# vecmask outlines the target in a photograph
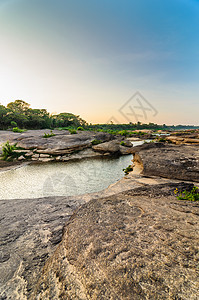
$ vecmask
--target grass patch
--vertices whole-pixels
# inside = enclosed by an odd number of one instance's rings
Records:
[[[93,145],[97,145],[102,143],[102,141],[100,140],[95,139],[90,143]]]
[[[26,131],[26,129],[21,129],[17,127],[14,127],[13,130],[13,132],[21,133]]]
[[[43,139],[44,138],[49,138],[53,136],[55,136],[55,135],[52,131],[51,129],[50,133],[44,133]]]
[[[70,134],[77,134],[77,131],[74,129],[69,129]]]
[[[126,143],[123,141],[121,141],[120,145],[122,146],[126,146]]]
[[[130,164],[127,168],[123,169],[123,170],[125,174],[125,175],[129,174],[129,172],[133,171],[133,169],[131,165]]]
[[[176,187],[176,190],[174,192],[178,200],[182,200],[195,201],[199,201],[199,189],[195,186],[194,186],[191,191],[186,191],[186,190],[182,192],[180,192]]]
[[[16,150],[18,149],[16,145],[18,144],[16,143],[13,145],[10,144],[8,140],[3,146],[2,149],[3,154],[2,152],[2,154],[3,160],[7,161],[11,161],[16,157],[16,153],[13,151]]]
[[[84,131],[84,128],[80,126],[76,129],[79,131]]]

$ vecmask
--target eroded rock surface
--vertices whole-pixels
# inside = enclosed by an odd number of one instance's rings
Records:
[[[134,159],[137,171],[130,174],[117,183],[111,185],[109,189],[98,193],[73,197],[60,197],[20,200],[0,200],[0,300],[45,299],[131,299],[157,299],[194,300],[199,299],[199,202],[178,201],[174,194],[174,190],[190,190],[194,185],[179,180],[199,182],[198,154],[199,146],[177,146],[152,143],[137,147],[125,149],[135,154]],[[82,157],[93,155],[92,148],[85,148],[82,152]],[[49,159],[43,149],[37,158]],[[79,153],[72,153],[70,157],[79,158]],[[98,151],[96,155],[103,155],[108,152],[102,153]]]
[[[121,145],[121,141],[115,140],[111,141],[109,141],[107,142],[101,143],[92,147],[93,149],[94,150],[101,153],[121,154],[129,154],[131,150],[133,147],[131,142],[127,140],[126,140],[122,142],[126,145],[124,146]]]
[[[193,132],[179,132],[171,134],[171,136],[166,137],[167,140],[172,142],[173,143],[178,145],[181,144],[195,144],[199,145],[199,132],[197,129],[196,131],[192,133]]]
[[[72,217],[66,225],[62,241],[53,255],[47,262],[31,299],[134,299],[199,299],[199,203],[180,201],[176,199],[173,192],[175,188],[182,189],[191,189],[191,184],[181,184],[167,184],[143,187],[101,199],[92,200],[81,207]]]
[[[29,299],[28,295],[38,278],[39,273],[47,258],[52,254],[62,237],[63,226],[70,217],[75,209],[86,200],[67,197],[52,197],[50,198],[45,198],[21,200],[1,200],[0,203],[0,264],[0,299],[9,299],[16,300]]]
[[[157,143],[157,144],[154,143],[150,144],[146,144],[141,146],[135,147],[133,151],[135,155],[134,162],[139,162],[142,167],[142,174],[145,176],[157,176],[162,177],[182,180],[199,182],[199,146],[194,146],[182,145],[178,146],[168,145]]]
[[[100,132],[96,133],[87,131],[79,132],[76,134],[71,134],[66,130],[61,131],[57,130],[53,130],[54,136],[48,138],[44,138],[44,133],[51,133],[50,130],[45,130],[30,130],[26,132],[20,133],[15,133],[7,131],[0,131],[0,137],[2,142],[9,141],[17,143],[17,146],[21,147],[25,149],[35,149],[41,150],[40,153],[58,154],[69,153],[73,152],[75,150],[81,150],[91,145],[91,141],[95,139],[101,140],[105,142],[115,138],[112,135],[105,133]]]
[[[115,136],[107,133],[86,131],[77,132],[77,134],[71,134],[66,130],[61,131],[57,130],[53,130],[53,136],[44,139],[44,134],[51,134],[51,130],[31,130],[21,133],[16,133],[9,131],[0,131],[0,139],[1,143],[8,141],[13,144],[17,143],[18,150],[14,150],[15,157],[14,165],[17,160],[21,162],[26,161],[40,162],[63,161],[93,157],[98,157],[102,155],[111,155],[116,154],[123,155],[131,153],[128,147],[132,148],[132,144],[128,140],[124,140],[124,137],[120,136]],[[100,144],[92,147],[93,140],[99,142]],[[120,145],[122,139],[125,146]],[[2,165],[0,164],[0,169]],[[0,152],[2,152],[1,148]]]

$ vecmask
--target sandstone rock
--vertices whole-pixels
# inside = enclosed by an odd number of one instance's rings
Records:
[[[130,139],[127,139],[120,141],[125,143],[125,145],[123,146],[128,147],[132,147],[132,143]]]
[[[44,157],[39,157],[38,161],[46,163],[47,162],[55,161],[54,160],[54,158],[49,158],[51,157],[46,158],[48,157],[44,158],[46,157],[42,158]]]
[[[131,151],[132,145],[131,146],[131,147],[130,149],[130,147],[126,147],[126,146],[119,145],[119,150],[122,155],[125,155],[130,153]]]
[[[62,160],[62,156],[59,156],[55,157],[56,161],[61,161]]]
[[[93,200],[81,207],[66,224],[62,241],[51,258],[47,262],[31,299],[120,299],[124,300],[129,299],[141,300],[146,299],[188,299],[199,299],[199,284],[198,261],[199,237],[197,231],[199,227],[199,203],[195,203],[177,200],[174,195],[174,189],[192,189],[191,185],[182,184],[176,185],[168,184],[141,188],[105,198]]]
[[[41,151],[37,153],[42,153],[57,154],[59,155],[58,151],[60,150],[60,154],[64,154],[64,150],[66,151],[65,153],[70,153],[76,150],[81,150],[91,146],[91,141],[95,139],[101,140],[104,142],[109,141],[116,138],[112,135],[107,133],[86,131],[80,132],[74,135],[70,135],[68,131],[62,130],[64,131],[54,130],[55,136],[48,138],[43,138],[44,133],[50,133],[50,130],[29,130],[25,132],[17,134],[12,132],[5,131],[1,131],[1,138],[2,142],[9,140],[10,142],[15,143],[17,142],[17,145],[25,149],[37,149]],[[44,151],[49,149],[49,152]]]
[[[21,300],[30,299],[30,292],[35,284],[47,258],[52,254],[60,241],[62,237],[63,226],[77,207],[85,202],[82,197],[77,198],[65,197],[47,197],[49,198],[29,199],[21,200],[21,199],[5,201],[3,200],[0,201],[0,243],[1,247],[0,254],[0,299]]]
[[[1,131],[0,137],[3,142],[9,140],[12,144],[17,142],[17,146],[23,148],[22,152],[27,158],[32,157],[31,160],[34,161],[40,160],[38,161],[44,161],[38,158],[48,158],[51,156],[64,156],[63,161],[93,157],[98,157],[104,153],[114,154],[116,153],[120,155],[126,154],[127,150],[119,146],[120,142],[124,138],[120,136],[119,137],[106,133],[101,132],[81,131],[74,135],[70,135],[68,131],[64,131],[54,130],[55,136],[48,138],[43,138],[44,133],[50,133],[50,130],[30,130],[23,133],[16,134],[16,133],[5,131]],[[96,139],[96,140],[100,140],[104,143],[109,142],[109,147],[103,151],[97,153],[91,150],[90,152],[89,150],[92,146],[91,142]],[[57,161],[62,161],[62,159],[57,159]],[[129,145],[129,141],[125,143]],[[89,153],[83,152],[87,150]],[[112,145],[111,141],[114,141]]]
[[[184,138],[184,142],[186,143],[195,144],[199,144],[199,139],[198,139]]]
[[[18,156],[18,161],[26,160],[25,159],[25,158],[22,154],[19,158]]]
[[[40,156],[38,157],[43,158],[47,158],[51,157],[47,154],[40,154]]]
[[[28,157],[32,156],[33,155],[34,155],[33,151],[28,151],[28,153],[27,151],[25,155]]]
[[[62,161],[69,161],[70,159],[70,157],[66,156],[62,156]]]
[[[195,146],[181,145],[180,146],[166,145],[159,143],[155,144],[146,144],[141,146],[135,147],[133,152],[136,153],[136,157],[133,159],[135,164],[137,160],[141,164],[143,169],[142,174],[146,176],[157,176],[162,177],[182,180],[199,182],[199,147]]]
[[[22,152],[27,154],[31,151],[24,149],[16,150],[18,149],[12,151],[15,153],[21,153]]]
[[[199,140],[198,136],[193,138],[185,136],[168,136],[170,137],[166,137],[166,140],[173,142],[171,143],[180,144],[199,144]]]
[[[105,153],[110,152],[108,153],[121,154],[129,154],[130,152],[129,148],[124,146],[120,145],[120,141],[116,140],[111,141],[107,142],[92,146],[93,150],[98,152]],[[132,148],[132,143],[131,146]]]

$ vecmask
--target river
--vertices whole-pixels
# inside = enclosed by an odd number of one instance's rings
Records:
[[[124,175],[123,169],[132,164],[133,155],[126,155],[115,158],[110,158],[86,159],[78,161],[40,164],[31,164],[19,168],[6,171],[0,173],[0,200],[5,199],[21,199],[36,198],[50,196],[71,196],[94,192],[97,192],[104,189],[121,179]],[[133,141],[133,146],[143,144],[143,141]]]

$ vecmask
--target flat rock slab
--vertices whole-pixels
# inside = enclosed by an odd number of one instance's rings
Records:
[[[65,224],[69,219],[75,210],[81,205],[91,200],[101,197],[114,194],[124,190],[128,190],[142,185],[138,182],[123,178],[123,180],[112,185],[109,188],[99,192],[77,196],[65,197],[50,197],[33,199],[15,200],[0,200],[0,290],[0,300],[16,300],[29,299],[33,288],[39,277],[42,269],[48,257],[52,255],[62,238],[63,229]]]
[[[27,299],[30,292],[35,283],[46,260],[54,251],[57,245],[61,241],[63,228],[65,223],[70,217],[76,208],[86,201],[80,197],[52,197],[50,198],[45,198],[21,200],[1,200],[0,203],[0,287],[0,300],[7,299],[18,300]]]
[[[199,203],[177,200],[173,193],[176,186],[180,190],[193,188],[190,184],[167,184],[141,187],[134,190],[121,193],[104,198],[92,200],[79,208],[66,225],[62,241],[51,258],[47,261],[31,299],[110,299],[119,300],[131,299],[135,300],[139,299],[180,299],[195,300],[199,298]]]
[[[50,133],[50,130],[30,130],[26,132],[22,133],[15,133],[11,131],[0,131],[0,139],[1,143],[5,142],[8,140],[13,143],[17,143],[17,146],[22,147],[25,149],[37,149],[44,150],[43,153],[57,154],[61,153],[65,153],[64,150],[70,150],[71,152],[77,150],[81,150],[91,145],[91,141],[95,139],[100,140],[104,142],[114,139],[113,135],[107,133],[99,132],[83,131],[76,134],[71,134],[66,130],[61,131],[57,130],[53,130],[54,136],[48,138],[44,138],[44,133]]]
[[[148,144],[136,147],[135,146],[133,152],[135,153],[134,162],[142,165],[142,174],[146,176],[156,176],[174,179],[199,182],[199,146],[195,146],[181,145],[177,146],[160,144]]]

